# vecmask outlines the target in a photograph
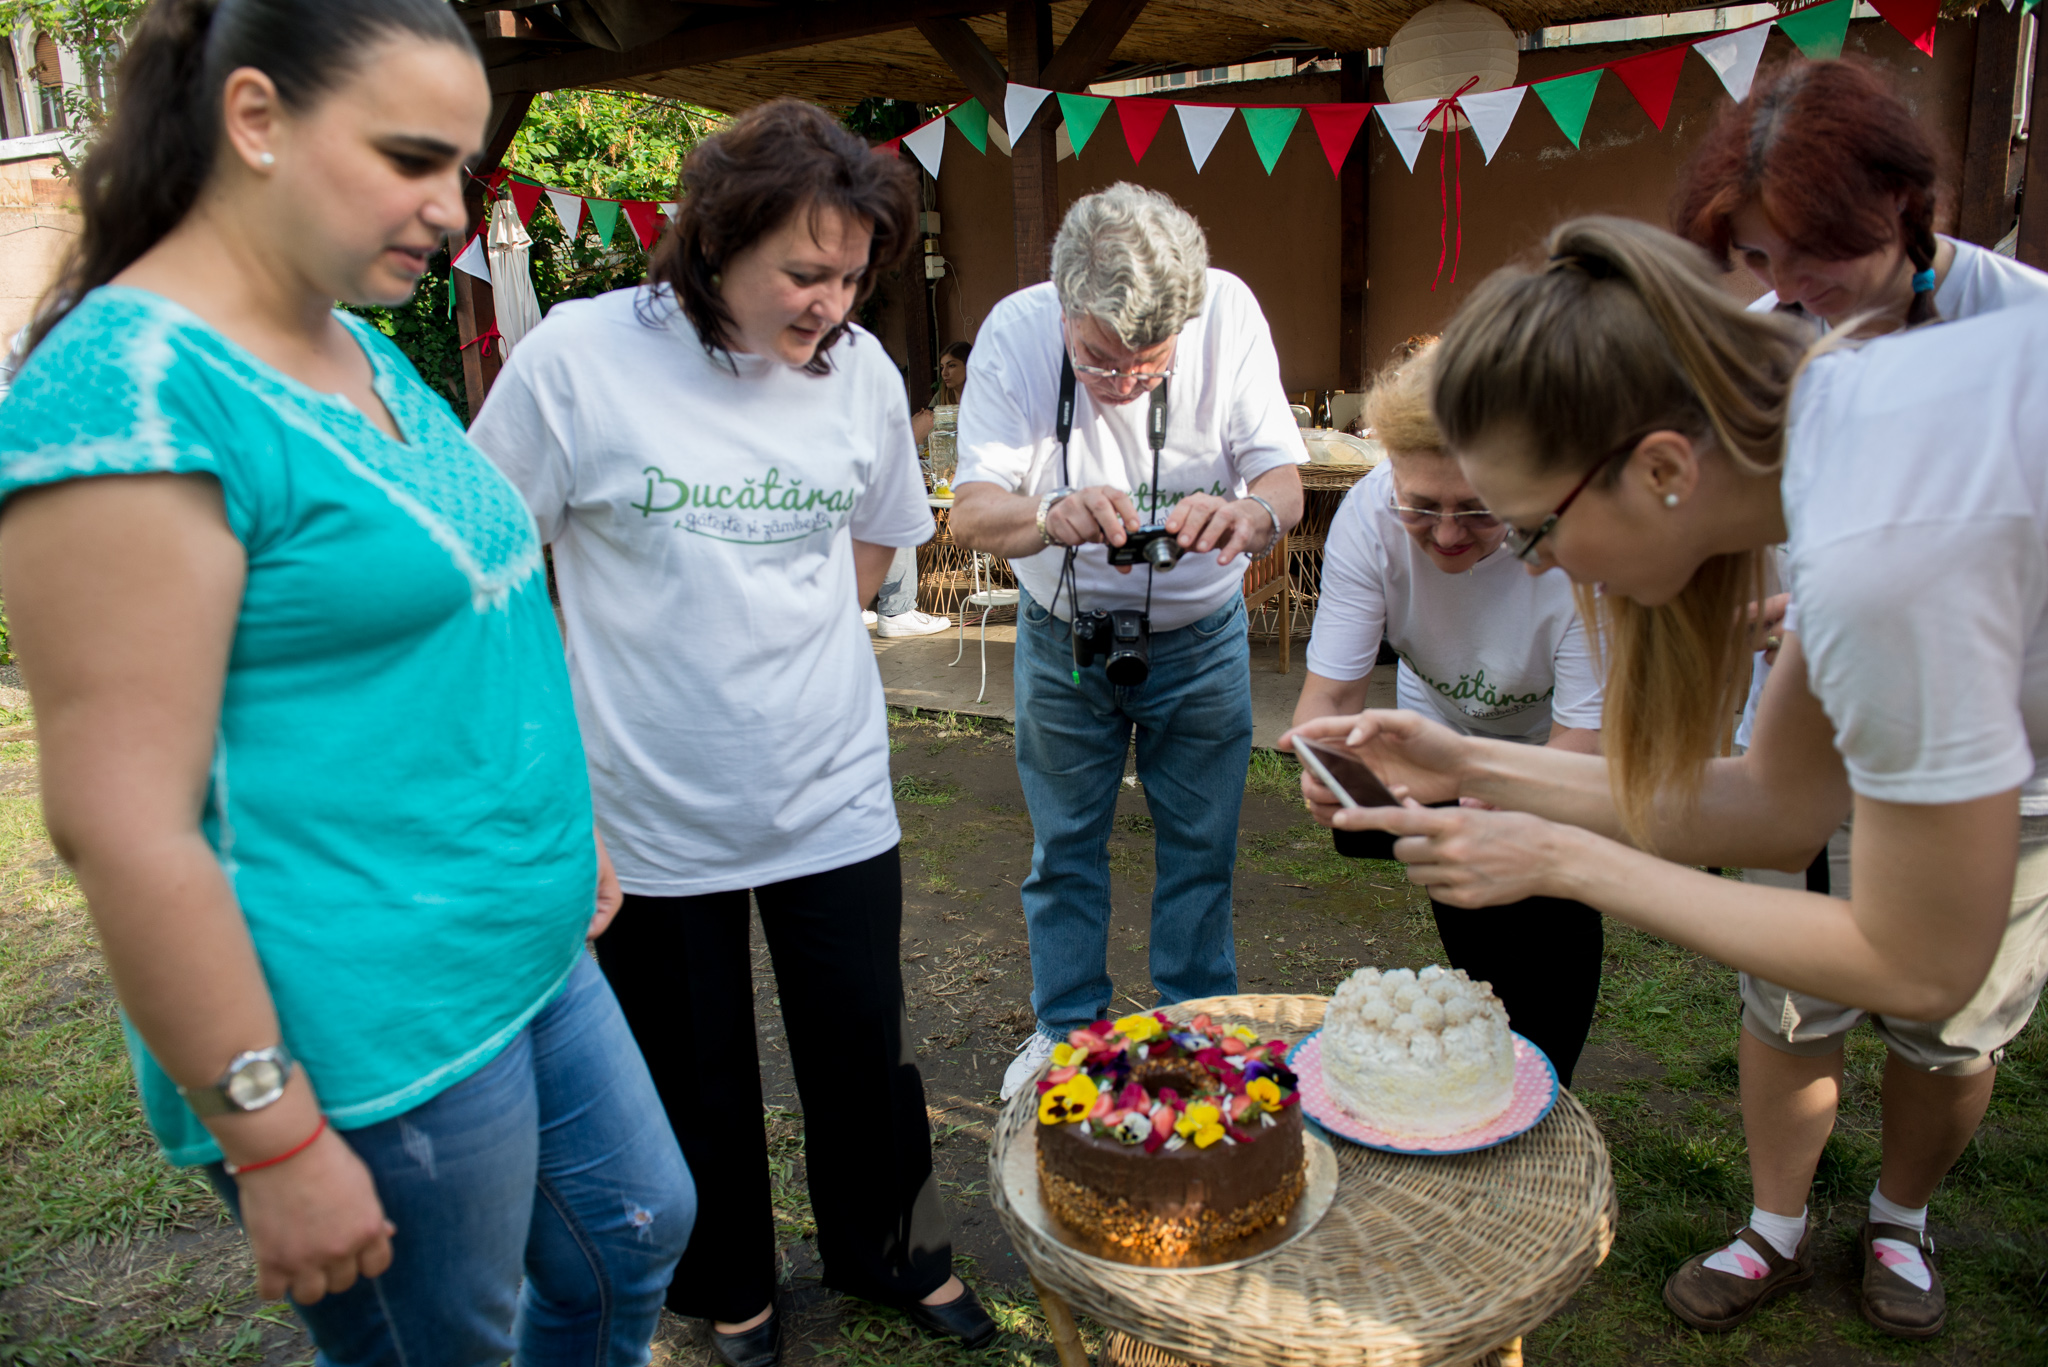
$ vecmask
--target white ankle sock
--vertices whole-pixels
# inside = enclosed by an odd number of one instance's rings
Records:
[[[1886,1267],[1920,1290],[1929,1290],[1934,1275],[1917,1244],[1889,1238],[1878,1238],[1873,1241],[1873,1253]],[[1910,1210],[1887,1200],[1875,1186],[1870,1196],[1869,1219],[1874,1223],[1885,1223],[1903,1226],[1924,1235],[1927,1216],[1927,1206]]]
[[[1807,1226],[1807,1213],[1805,1208],[1798,1217],[1779,1216],[1753,1207],[1747,1225],[1783,1257],[1794,1258]],[[1768,1275],[1768,1268],[1749,1244],[1738,1238],[1706,1259],[1704,1266],[1708,1269],[1751,1280],[1759,1280]]]

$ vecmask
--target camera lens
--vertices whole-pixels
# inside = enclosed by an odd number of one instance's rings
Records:
[[[1181,556],[1181,548],[1176,539],[1171,536],[1163,534],[1145,544],[1144,553],[1149,562],[1157,569],[1164,570],[1172,568]]]
[[[1149,664],[1144,655],[1135,650],[1119,650],[1111,655],[1105,667],[1106,676],[1112,684],[1121,687],[1134,687],[1143,683],[1149,674]]]

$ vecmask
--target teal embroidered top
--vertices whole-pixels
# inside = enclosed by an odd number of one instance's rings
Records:
[[[394,442],[342,397],[320,393],[266,365],[180,306],[146,291],[112,285],[90,293],[29,358],[0,409],[0,499],[23,487],[81,477],[172,471],[217,479],[230,528],[247,552],[247,580],[230,657],[203,826],[240,903],[291,1048],[337,1128],[363,1127],[413,1108],[485,1066],[559,990],[581,951],[596,879],[587,777],[534,521],[520,497],[388,340],[359,318],[338,314],[371,359],[377,391],[406,440]],[[220,1153],[131,1029],[128,1037],[147,1118],[172,1162],[206,1163]]]

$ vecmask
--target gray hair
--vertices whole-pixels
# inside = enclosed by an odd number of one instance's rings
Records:
[[[1075,202],[1067,213],[1052,248],[1052,276],[1064,315],[1092,317],[1132,350],[1143,350],[1175,336],[1204,307],[1208,256],[1205,234],[1198,221],[1163,194],[1124,181]]]

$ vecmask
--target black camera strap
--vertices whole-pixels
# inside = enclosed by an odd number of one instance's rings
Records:
[[[1162,378],[1151,393],[1147,419],[1147,438],[1152,457],[1147,525],[1156,524],[1160,477],[1160,462],[1167,431],[1169,379]],[[1068,347],[1061,345],[1062,367],[1056,412],[1056,438],[1060,446],[1061,488],[1072,488],[1069,458],[1069,446],[1074,419],[1076,398],[1076,376]],[[1073,617],[1079,617],[1078,584],[1073,568],[1078,548],[1069,546],[1066,553],[1050,612],[1056,608],[1060,585],[1065,585]],[[1148,561],[1145,610],[1148,620],[1155,569]],[[1078,642],[1074,642],[1076,657],[1073,680],[1079,681]]]

